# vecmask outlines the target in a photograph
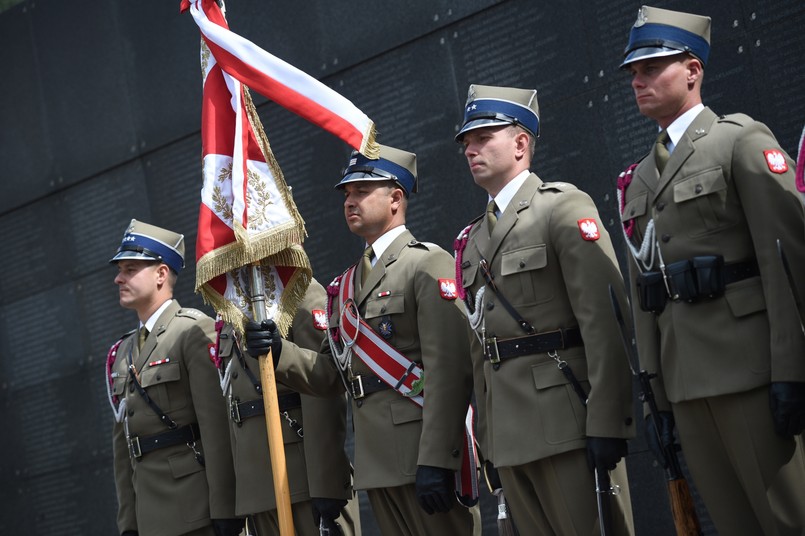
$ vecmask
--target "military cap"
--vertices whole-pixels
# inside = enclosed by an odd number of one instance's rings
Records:
[[[184,236],[162,228],[132,219],[124,234],[121,244],[115,255],[109,262],[114,263],[124,259],[143,260],[154,260],[164,263],[177,273],[184,267]]]
[[[689,53],[701,61],[703,65],[707,63],[710,47],[710,37],[711,21],[709,17],[645,6],[641,6],[637,18],[630,32],[629,41],[624,53],[625,58],[620,67],[622,68],[635,61],[684,53]]]
[[[352,152],[348,165],[344,172],[341,180],[334,187],[338,189],[343,188],[345,184],[358,181],[376,181],[391,180],[397,183],[405,192],[406,196],[418,192],[418,183],[416,165],[416,154],[383,145],[379,145],[380,149],[379,159],[371,159],[356,151]]]
[[[523,127],[535,137],[539,136],[539,111],[536,90],[493,86],[487,86],[474,84],[469,87],[468,96],[465,108],[463,124],[455,139],[460,142],[465,132],[478,128],[508,125],[517,125]]]

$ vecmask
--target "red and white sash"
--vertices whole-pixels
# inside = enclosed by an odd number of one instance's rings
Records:
[[[340,342],[341,350],[333,346],[334,353],[351,352],[370,368],[375,375],[409,400],[421,407],[425,404],[421,389],[417,389],[412,396],[413,383],[423,378],[422,368],[402,354],[374,331],[371,326],[360,317],[357,304],[354,300],[354,275],[357,264],[351,267],[332,283],[328,289],[328,317],[332,314],[334,298],[338,295],[340,316],[337,328],[331,328],[331,347]],[[473,408],[469,406],[465,422],[465,432],[461,470],[456,472],[456,496],[463,505],[470,507],[476,503],[479,495],[476,469],[477,463],[477,455],[473,430]]]

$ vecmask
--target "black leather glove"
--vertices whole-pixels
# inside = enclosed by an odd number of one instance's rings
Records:
[[[278,364],[282,348],[282,339],[274,320],[268,319],[259,323],[252,321],[247,321],[245,332],[246,347],[247,351],[251,356],[256,358],[259,356],[266,355],[270,349],[272,353],[273,362],[275,366]]]
[[[128,530],[121,533],[121,536],[138,536],[138,531],[134,531]]]
[[[341,514],[342,509],[347,505],[347,500],[343,499],[323,498],[315,498],[311,498],[311,503],[315,526],[330,531],[328,536],[338,536],[343,534],[339,524],[335,521]]]
[[[483,464],[483,471],[485,480],[490,493],[494,494],[496,490],[502,489],[502,485],[498,471],[491,461],[486,460]]]
[[[454,491],[455,485],[454,472],[449,469],[423,465],[419,465],[417,469],[415,487],[418,502],[427,514],[441,513],[448,512],[456,501]]]
[[[676,449],[674,434],[675,420],[672,412],[668,411],[659,411],[656,416],[650,413],[646,418],[645,437],[648,446],[654,455],[658,463],[662,464],[663,468],[668,468],[668,460],[666,454],[666,449]]]
[[[773,382],[770,386],[770,401],[772,416],[776,433],[784,437],[792,437],[801,433],[805,430],[805,382]]]
[[[218,536],[238,536],[244,527],[245,519],[241,518],[234,518],[232,519],[213,519],[211,520],[214,532]]]
[[[622,438],[597,437],[587,437],[587,458],[588,466],[591,471],[598,469],[604,471],[614,470],[617,464],[627,453],[628,449],[626,440]]]

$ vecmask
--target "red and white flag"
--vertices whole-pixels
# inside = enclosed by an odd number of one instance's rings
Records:
[[[250,280],[252,263],[260,262],[265,285],[266,317],[274,319],[283,334],[290,327],[297,305],[304,295],[312,275],[308,258],[301,245],[306,234],[304,224],[272,152],[245,84],[343,139],[357,150],[376,151],[373,122],[346,99],[323,84],[230,31],[223,14],[214,0],[182,0],[181,11],[190,10],[201,31],[201,66],[203,83],[202,114],[202,170],[203,180],[196,251],[196,289],[221,317],[241,332],[246,319],[252,318]]]

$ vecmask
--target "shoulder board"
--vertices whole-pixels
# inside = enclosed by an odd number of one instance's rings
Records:
[[[207,315],[202,312],[196,309],[188,308],[183,308],[176,312],[176,316],[188,317],[189,318],[198,319],[202,318]]]
[[[407,247],[418,247],[423,248],[429,250],[439,249],[439,246],[437,244],[429,242],[421,242],[415,239],[413,239],[407,243]]]
[[[720,123],[729,123],[734,124],[740,126],[744,126],[755,121],[752,118],[745,114],[739,113],[734,114],[724,115],[719,116],[718,121]]]
[[[564,182],[545,182],[539,186],[538,190],[552,190],[565,191],[577,189],[574,185]]]

